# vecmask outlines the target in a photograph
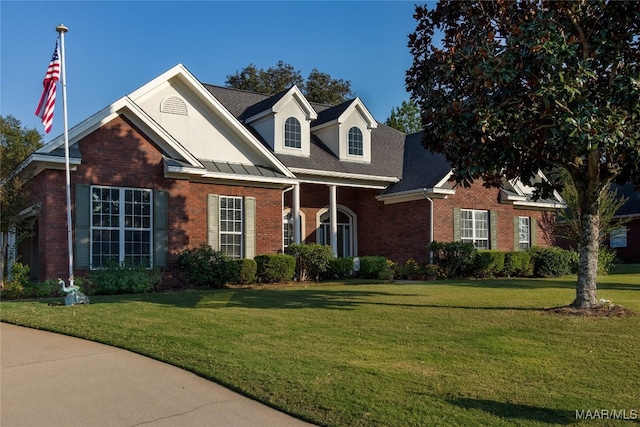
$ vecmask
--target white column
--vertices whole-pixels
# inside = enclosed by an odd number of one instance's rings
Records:
[[[294,185],[293,194],[292,218],[293,222],[293,239],[294,243],[299,244],[301,243],[301,229],[300,206],[300,184],[298,183]]]
[[[334,257],[338,257],[337,226],[337,188],[335,185],[331,185],[330,188],[330,241],[332,253]]]
[[[13,278],[13,266],[15,263],[17,254],[16,235],[16,230],[13,226],[8,232],[7,243],[7,262],[6,266],[8,274],[7,278],[10,282]]]

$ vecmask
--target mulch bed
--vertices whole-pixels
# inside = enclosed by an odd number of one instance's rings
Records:
[[[617,317],[619,318],[636,316],[639,314],[620,305],[608,304],[604,304],[589,308],[582,309],[569,306],[565,306],[546,309],[549,313],[567,316],[596,317]]]

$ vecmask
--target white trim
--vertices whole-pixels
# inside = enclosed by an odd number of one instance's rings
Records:
[[[295,173],[300,174],[314,175],[324,177],[330,177],[363,180],[384,182],[395,183],[400,181],[400,178],[396,177],[380,176],[359,174],[345,173],[328,170],[318,170],[299,168],[292,167],[290,170]]]
[[[353,257],[358,256],[358,239],[357,214],[345,205],[340,204],[336,204],[336,211],[341,211],[350,217],[350,249],[351,253],[350,256]],[[320,241],[320,234],[321,216],[328,212],[330,213],[330,207],[323,207],[316,212],[316,224],[318,225],[315,231],[316,242]]]
[[[294,184],[298,182],[296,179],[288,178],[284,178],[268,177],[252,175],[242,175],[208,171],[204,167],[202,168],[182,166],[171,166],[164,162],[164,174],[166,178],[183,179],[188,179],[191,177],[196,177],[204,179],[218,179],[231,181],[264,183],[283,184]]]
[[[422,200],[426,198],[441,198],[439,199],[447,198],[448,195],[455,195],[455,189],[435,188],[418,188],[420,189],[407,190],[402,192],[380,195],[376,196],[376,200],[385,202],[383,204],[392,204],[413,201]]]

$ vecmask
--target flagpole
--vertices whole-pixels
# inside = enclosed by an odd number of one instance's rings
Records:
[[[66,181],[66,187],[67,225],[69,272],[69,286],[74,286],[73,261],[73,246],[72,223],[71,207],[70,184],[69,148],[68,126],[67,119],[66,79],[65,53],[64,40],[64,35],[69,29],[61,23],[55,30],[59,33],[60,41],[61,79],[63,95],[63,113],[64,135],[65,157]]]

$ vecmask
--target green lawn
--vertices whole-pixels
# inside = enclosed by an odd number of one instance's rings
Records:
[[[454,280],[406,284],[327,284],[279,288],[181,292],[130,296],[93,297],[91,306],[49,306],[50,300],[0,303],[0,320],[68,334],[125,348],[185,368],[294,415],[322,425],[342,426],[557,425],[623,425],[622,421],[576,420],[576,411],[625,410],[627,418],[640,413],[640,316],[623,318],[584,318],[553,315],[543,309],[567,304],[573,301],[575,277],[555,279]],[[640,313],[640,266],[623,266],[618,273],[600,277],[599,296]]]

